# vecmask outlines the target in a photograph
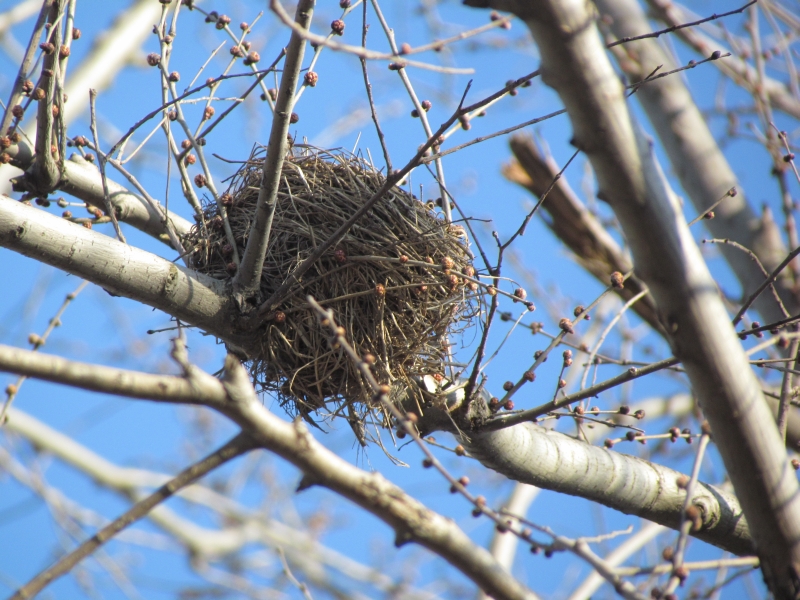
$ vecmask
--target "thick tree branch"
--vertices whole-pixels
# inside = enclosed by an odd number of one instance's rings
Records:
[[[262,176],[254,219],[249,234],[244,254],[233,282],[233,290],[241,301],[257,292],[260,286],[264,261],[266,256],[281,178],[283,165],[289,145],[287,139],[294,102],[294,97],[303,61],[306,39],[297,31],[293,30],[286,53],[283,72],[274,111],[267,151],[262,169]],[[295,20],[296,25],[303,30],[307,30],[311,22],[315,0],[301,0],[297,6]]]
[[[169,243],[169,238],[164,222],[166,211],[161,204],[154,205],[141,196],[132,192],[112,179],[107,179],[110,202],[119,221],[124,222],[165,243]],[[63,176],[58,189],[105,211],[104,194],[101,174],[97,167],[76,154],[63,164]],[[10,148],[14,165],[24,170],[32,164],[32,154],[29,147],[21,141]],[[192,223],[174,213],[170,213],[169,218],[178,237],[182,239],[189,233]]]
[[[666,467],[632,456],[590,445],[554,431],[526,423],[495,432],[473,434],[460,440],[472,456],[488,467],[516,481],[588,499],[625,513],[635,515],[676,530],[681,524],[681,509],[687,493],[676,484],[683,474]],[[738,555],[754,554],[752,538],[738,501],[733,495],[713,486],[699,483],[690,502],[699,509],[702,516],[702,527],[691,534],[697,538]]]
[[[665,321],[675,356],[681,360],[714,433],[714,437],[748,521],[768,584],[776,598],[794,598],[800,591],[800,491],[775,424],[707,268],[687,226],[674,195],[668,190],[652,149],[628,113],[622,86],[610,63],[586,3],[579,0],[521,2],[516,0],[468,0],[468,4],[509,10],[527,22],[540,51],[543,82],[557,90],[570,116],[574,131],[574,144],[588,155],[598,179],[600,197],[612,205],[632,250],[636,272],[648,284]]]
[[[221,381],[194,368],[187,370],[187,381],[197,389],[196,397],[205,399],[207,405],[221,412],[239,424],[263,446],[300,468],[306,474],[302,486],[321,485],[347,498],[376,516],[395,529],[397,546],[413,541],[431,550],[452,564],[494,598],[531,600],[537,597],[507,574],[485,549],[475,545],[453,522],[431,511],[377,473],[368,473],[357,468],[319,444],[301,423],[290,424],[270,413],[255,394],[246,371],[235,357],[229,355],[226,360],[225,379]],[[135,387],[126,394],[121,382],[129,378],[130,372],[120,371],[116,379],[104,368],[99,377],[117,393],[140,398],[141,389]],[[89,389],[96,389],[98,380],[85,372],[85,365],[76,364],[73,372],[84,374]],[[166,377],[164,389],[181,390],[170,377]],[[70,370],[69,360],[56,367],[62,372]],[[69,384],[78,385],[77,374],[69,377]],[[175,402],[184,402],[181,392],[175,395]],[[27,356],[28,365],[36,364],[35,357]],[[34,353],[17,351],[29,355]]]
[[[785,84],[771,78],[765,78],[763,82],[763,90],[766,97],[772,107],[800,120],[800,101]],[[723,60],[714,62],[715,66],[725,75],[737,84],[747,89],[753,82],[760,81],[756,68],[737,56],[733,55]],[[675,32],[676,36],[703,56],[709,56],[714,50],[726,51],[723,44],[701,33],[696,28],[685,28]],[[692,20],[685,9],[675,2],[668,2],[664,0],[646,0],[656,17],[670,26]]]
[[[0,197],[0,245],[93,282],[115,295],[121,295],[159,309],[187,323],[201,328],[235,346],[246,345],[246,340],[232,330],[231,321],[235,308],[224,283],[202,274],[191,271],[150,253],[121,243],[104,235],[58,218],[43,211],[5,197]]]
[[[748,203],[736,176],[709,129],[706,117],[699,111],[682,77],[667,77],[649,82],[638,89],[636,94],[668,155],[673,169],[698,213],[703,215],[715,200],[722,197],[732,188],[738,190],[736,196],[726,198],[715,210],[715,218],[704,222],[713,237],[731,239],[754,251],[769,272],[786,253],[779,236],[763,235],[756,215]],[[663,65],[663,71],[676,68],[672,60],[656,39],[644,39],[627,43],[618,51],[619,63],[634,83],[642,81],[656,66]],[[652,31],[638,0],[598,0],[597,5],[601,14],[610,16],[609,27],[617,38],[630,37]],[[740,281],[745,297],[764,281],[764,275],[747,255],[731,247],[722,246],[721,252]],[[756,302],[756,307],[765,322],[776,321],[784,317],[777,303],[767,294]],[[777,290],[793,315],[800,304],[792,293],[789,277],[778,280]]]
[[[685,493],[675,484],[682,473],[638,458],[596,447],[530,424],[523,424],[495,432],[482,432],[463,441],[472,455],[486,465],[515,480],[599,502],[612,508],[674,528],[678,526]],[[175,403],[204,404],[228,414],[241,424],[247,422],[245,415],[260,411],[236,403],[234,412],[228,397],[230,392],[215,378],[195,370],[186,377],[155,375],[73,361],[32,351],[0,346],[0,370],[95,391],[128,397]],[[693,536],[740,555],[753,553],[752,541],[738,501],[731,494],[703,483],[693,502],[701,511],[703,527]],[[268,413],[269,417],[258,416],[254,424],[266,418],[266,426],[277,428],[274,435],[286,436],[292,427]],[[321,452],[312,471],[295,462],[316,484],[318,471],[328,459],[322,446],[314,446]],[[340,480],[334,477],[330,487],[336,491],[347,482],[352,482],[356,471],[348,464],[347,476]],[[457,434],[449,420],[442,419],[442,429]],[[345,495],[371,511],[375,510],[354,499],[352,489]],[[400,534],[403,530],[397,521],[390,521]],[[339,463],[331,464],[327,468],[334,471]]]
[[[552,218],[544,221],[553,232],[576,256],[578,262],[604,285],[608,285],[611,274],[615,271],[626,273],[633,269],[630,259],[622,250],[613,238],[575,195],[564,178],[559,178],[556,184],[550,191],[542,207]],[[528,135],[516,135],[511,138],[510,145],[516,161],[504,167],[503,173],[507,179],[524,187],[540,198],[548,189],[560,170],[552,159],[544,157]],[[637,302],[632,309],[656,331],[664,331],[653,299],[648,295]],[[629,300],[644,289],[642,282],[634,275],[626,280],[624,288],[615,290],[624,300]]]
[[[69,385],[92,391],[130,397],[175,403],[198,404],[211,404],[224,402],[225,398],[224,388],[210,386],[198,387],[185,377],[156,375],[88,363],[84,363],[4,345],[0,345],[0,371],[10,372],[42,380]]]

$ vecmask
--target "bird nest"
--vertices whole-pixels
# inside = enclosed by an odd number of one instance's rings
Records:
[[[354,413],[362,419],[372,408],[375,395],[358,368],[334,343],[305,298],[310,295],[326,309],[331,309],[346,338],[361,356],[374,361],[372,372],[381,384],[445,373],[450,339],[469,325],[477,309],[477,288],[464,228],[447,223],[427,206],[399,187],[391,187],[362,218],[292,286],[269,321],[250,333],[259,352],[251,358],[251,374],[264,390],[274,392],[286,407],[309,418],[310,413],[324,408],[335,413],[343,405],[349,406],[348,419],[353,422]],[[260,294],[267,299],[290,278],[297,267],[385,184],[385,177],[364,159],[348,154],[295,147],[284,164],[261,282]],[[255,153],[233,178],[229,189],[221,198],[238,251],[242,257],[254,217],[262,174],[263,151]],[[205,208],[204,222],[193,229],[192,268],[220,279],[232,278],[236,267],[218,207],[212,203]]]

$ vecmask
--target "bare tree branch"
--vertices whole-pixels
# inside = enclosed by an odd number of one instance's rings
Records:
[[[137,300],[205,330],[235,345],[247,343],[232,331],[230,318],[235,307],[226,290],[225,284],[208,276],[191,271],[145,251],[122,244],[116,240],[5,197],[0,197],[0,245],[93,282],[111,293]]]
[[[50,567],[40,573],[13,594],[10,600],[21,600],[32,598],[53,581],[67,573],[82,560],[90,555],[122,530],[144,517],[154,508],[172,496],[180,489],[194,482],[216,468],[257,447],[253,439],[248,434],[240,433],[227,443],[203,459],[183,471],[146,498],[134,506]]]
[[[514,480],[599,502],[609,507],[675,528],[679,525],[685,494],[677,483],[682,474],[671,469],[637,458],[589,445],[566,436],[526,423],[495,432],[481,432],[463,440],[471,455],[487,466]],[[154,375],[78,362],[40,353],[0,345],[0,371],[6,371],[90,390],[130,397],[173,403],[204,404],[221,411],[240,423],[246,422],[242,412],[250,405],[236,404],[234,413],[226,390],[217,379],[199,372],[183,377]],[[740,555],[751,554],[753,550],[751,537],[738,502],[731,494],[703,483],[692,503],[700,509],[703,517],[702,529],[692,534],[700,539]],[[457,434],[451,425],[447,430]]]
[[[628,273],[632,268],[631,262],[613,238],[575,195],[564,178],[560,178],[549,194],[549,198],[541,206],[553,219],[544,221],[559,239],[574,253],[579,263],[603,284],[607,285],[613,272]],[[560,170],[551,158],[543,156],[530,137],[519,135],[511,137],[510,146],[517,161],[504,167],[503,174],[510,180],[526,188],[539,198],[543,195]],[[656,331],[663,331],[652,296],[646,296],[633,306],[633,310]],[[635,275],[626,280],[624,288],[614,290],[624,299],[629,300],[644,289],[642,282]]]
[[[56,147],[56,123],[60,121],[61,97],[62,91],[58,83],[60,76],[60,51],[62,39],[62,29],[60,22],[64,12],[65,0],[55,0],[50,7],[47,18],[48,27],[47,46],[50,51],[43,51],[44,56],[41,75],[37,87],[44,92],[38,103],[37,111],[34,160],[30,173],[23,178],[27,189],[37,194],[45,195],[54,189],[60,178],[59,163],[64,161]]]
[[[622,86],[615,74],[586,5],[580,1],[552,2],[547,0],[525,3],[514,0],[469,0],[467,4],[509,10],[527,22],[540,51],[543,81],[555,89],[568,110],[574,129],[574,144],[586,152],[596,172],[600,190],[598,196],[612,205],[631,247],[637,273],[649,286],[665,320],[675,355],[682,361],[714,433],[715,440],[749,522],[768,585],[777,598],[795,597],[800,591],[800,490],[772,417],[705,264],[648,144],[627,110]]]
[[[38,49],[38,43],[45,25],[50,8],[55,0],[49,0],[42,3],[41,11],[34,27],[23,58],[20,65],[18,72],[3,114],[2,122],[0,122],[0,134],[5,136],[11,122],[15,119],[11,109],[19,104],[23,96],[23,87],[26,82],[33,59]]]
[[[736,176],[709,129],[706,117],[699,111],[682,77],[666,77],[640,87],[636,93],[668,155],[673,169],[698,213],[704,214],[712,203],[732,188],[738,190],[736,196],[726,198],[715,210],[715,218],[704,222],[714,237],[731,239],[754,251],[769,272],[786,252],[779,239],[761,235],[757,216],[748,203]],[[618,61],[633,82],[642,81],[657,65],[664,65],[665,71],[674,68],[672,59],[654,38],[628,42],[617,54],[625,56]],[[609,27],[616,37],[628,37],[652,31],[638,0],[599,0],[597,5],[601,13],[611,16]],[[744,297],[748,295],[764,281],[764,276],[748,257],[732,248],[723,247],[721,251],[742,285]],[[757,301],[756,308],[766,322],[776,321],[784,316],[774,301],[767,295]],[[800,305],[791,290],[792,283],[787,277],[778,281],[778,292],[793,314]],[[771,239],[781,246],[773,248],[766,245]]]
[[[763,82],[764,92],[771,105],[775,108],[795,118],[800,120],[800,100],[782,83],[771,78],[767,78]],[[720,71],[739,85],[748,88],[751,82],[758,81],[758,75],[755,68],[736,56],[732,56],[723,61],[715,61],[714,63]],[[715,50],[725,51],[723,44],[691,28],[687,28],[676,31],[675,35],[696,51],[705,56],[709,56]],[[682,23],[688,20],[685,9],[673,2],[666,2],[662,0],[647,0],[657,17],[661,20],[670,25]]]
[[[428,509],[378,474],[364,472],[333,453],[317,442],[300,422],[289,424],[270,413],[255,394],[247,373],[236,358],[228,355],[223,382],[192,367],[186,373],[187,382],[196,388],[196,396],[204,398],[206,404],[224,414],[242,426],[264,447],[295,465],[305,473],[302,489],[315,485],[326,487],[361,506],[395,529],[397,546],[414,541],[431,550],[452,564],[495,598],[532,600],[537,597],[508,575],[496,562],[486,550],[477,546],[451,521]],[[98,380],[85,372],[85,365],[76,365],[74,374],[68,376],[71,385],[76,383],[81,372],[90,386],[101,380],[123,395],[138,397],[139,391],[135,389],[125,395],[124,384],[115,385],[109,371],[103,371]],[[70,362],[58,362],[57,370],[64,373],[71,369]],[[25,360],[44,369],[44,365],[26,352]],[[172,380],[163,389],[181,389]],[[173,401],[182,402],[186,399],[177,394]],[[118,383],[127,377],[121,371]]]
[[[250,230],[244,254],[233,281],[233,289],[242,305],[245,298],[257,292],[260,286],[262,272],[268,246],[282,172],[283,165],[289,145],[287,139],[294,102],[295,91],[303,61],[306,40],[298,31],[293,29],[285,56],[283,72],[275,106],[267,151],[262,169],[262,178],[253,223]],[[299,29],[307,30],[310,25],[315,3],[315,0],[300,0],[296,10],[295,22]]]

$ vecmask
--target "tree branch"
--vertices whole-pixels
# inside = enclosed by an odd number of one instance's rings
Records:
[[[800,100],[781,82],[771,78],[765,78],[763,82],[764,93],[772,107],[800,120]],[[733,55],[723,61],[714,61],[715,66],[725,75],[739,85],[747,89],[752,82],[759,81],[759,76],[755,68],[739,57]],[[722,43],[712,39],[691,27],[674,32],[682,41],[704,56],[709,56],[714,50],[726,51]],[[669,25],[675,25],[686,21],[685,9],[676,3],[663,0],[646,0],[656,17]]]
[[[143,250],[125,245],[104,235],[58,218],[43,211],[5,197],[0,197],[0,245],[19,253],[86,279],[106,289],[110,293],[125,296],[161,310],[192,325],[199,327],[245,351],[248,343],[244,337],[234,332],[231,326],[232,316],[236,309],[227,292],[225,284],[208,276],[194,272]]]
[[[453,522],[431,511],[377,473],[368,473],[352,465],[317,442],[300,422],[286,423],[268,411],[257,397],[244,368],[234,356],[228,355],[225,365],[225,378],[221,381],[194,368],[187,372],[187,380],[196,390],[196,398],[202,398],[207,405],[224,414],[239,424],[258,441],[260,445],[295,465],[305,473],[303,489],[315,485],[324,486],[364,508],[394,528],[397,534],[396,545],[414,541],[431,550],[452,564],[496,599],[534,600],[536,596],[507,574],[485,549],[475,545]],[[117,384],[113,383],[113,369],[99,369],[97,378],[85,372],[86,365],[56,361],[56,370],[62,373],[72,372],[68,377],[68,384],[77,385],[81,373],[88,389],[102,379],[116,393],[138,398],[141,390],[135,388],[126,393],[123,382],[130,379],[130,372],[118,371]],[[165,377],[164,389],[178,390],[172,401],[183,402],[182,387],[169,377]],[[37,364],[35,357],[25,356],[28,366]],[[39,362],[37,368],[46,369],[45,365]],[[164,394],[158,397],[169,401]],[[153,381],[151,376],[142,379]],[[28,355],[33,353],[18,351]]]
[[[494,432],[481,432],[462,441],[474,458],[514,480],[599,502],[609,507],[675,528],[679,525],[685,493],[676,484],[682,473],[641,459],[589,445],[558,433],[527,423]],[[269,413],[249,405],[250,395],[234,404],[228,397],[240,398],[217,379],[195,369],[185,377],[149,374],[73,361],[40,353],[0,345],[0,370],[95,391],[128,397],[175,403],[204,404],[222,412],[243,426],[249,423],[253,434],[266,428],[275,439],[267,447],[295,464],[311,477],[311,482],[329,487],[376,514],[377,508],[362,498],[356,500],[353,485],[362,472],[343,461],[347,468],[341,479],[331,475],[320,478],[319,473],[334,472],[341,464],[311,438]],[[702,528],[693,536],[740,555],[753,553],[752,540],[739,503],[730,493],[702,483],[701,489],[693,499],[703,518]],[[306,440],[313,444],[316,454],[310,471],[299,458],[293,460],[287,436],[302,447]],[[402,533],[405,529],[398,519],[408,506],[390,518],[378,515]],[[450,426],[441,428],[457,435],[450,420]]]
[[[285,56],[283,72],[274,111],[267,151],[262,169],[262,178],[253,223],[250,230],[245,251],[233,282],[233,289],[243,307],[245,298],[258,293],[265,258],[267,251],[277,200],[277,196],[282,174],[282,170],[288,147],[287,137],[293,108],[295,91],[303,61],[306,40],[298,31],[293,29]],[[295,20],[297,27],[306,31],[310,26],[315,0],[300,0],[297,6]]]
[[[574,144],[586,152],[598,177],[599,197],[612,205],[632,250],[636,272],[649,287],[664,318],[675,356],[681,360],[714,434],[714,438],[748,520],[768,586],[777,598],[794,598],[800,591],[800,490],[773,419],[739,341],[730,323],[714,282],[691,235],[673,193],[668,188],[651,147],[628,112],[621,83],[612,68],[587,5],[580,0],[522,2],[518,0],[467,0],[468,4],[509,10],[527,22],[540,51],[543,81],[557,91],[569,114],[574,128]]]
[[[10,600],[21,600],[32,598],[53,581],[67,573],[79,563],[124,529],[144,517],[157,506],[169,498],[182,488],[188,486],[214,469],[257,447],[255,442],[248,434],[240,433],[227,443],[211,454],[183,471],[146,498],[136,504],[129,510],[109,524],[53,565],[40,573],[13,594]]]
[[[567,436],[526,422],[497,432],[470,434],[459,439],[470,454],[484,465],[516,481],[591,500],[627,514],[632,514],[677,530],[681,522],[681,512],[686,493],[677,484],[681,473],[649,461],[590,445]],[[701,529],[691,534],[697,538],[738,555],[754,554],[751,532],[743,516],[739,501],[731,494],[711,485],[700,483],[691,501],[700,511],[703,521]]]
[[[736,176],[709,129],[707,118],[699,111],[682,77],[667,77],[641,85],[636,94],[668,155],[673,169],[698,213],[705,214],[712,200],[719,198],[732,188],[738,191],[735,197],[727,197],[715,210],[716,217],[704,223],[714,237],[731,239],[754,251],[769,272],[786,252],[778,235],[773,240],[779,247],[767,246],[769,236],[760,235],[761,231],[753,226],[759,219],[748,203]],[[654,38],[628,42],[617,54],[619,64],[635,83],[643,80],[657,65],[664,65],[665,71],[674,68],[672,59]],[[616,37],[622,38],[650,32],[651,28],[638,0],[598,0],[597,5],[601,13],[611,16],[609,27]],[[748,257],[732,248],[720,249],[742,286],[744,297],[750,294],[765,280],[762,272]],[[785,316],[769,296],[758,299],[756,308],[766,322],[776,321]],[[793,315],[799,305],[791,290],[791,281],[784,277],[777,286],[780,295]]]
[[[35,24],[22,61],[3,114],[2,122],[0,122],[0,135],[5,136],[8,129],[12,122],[15,118],[12,113],[12,109],[19,104],[23,96],[23,87],[27,79],[31,65],[38,49],[38,43],[45,25],[50,8],[55,0],[48,0],[42,4],[39,16]]]
[[[45,51],[38,86],[44,93],[37,106],[37,112],[34,161],[30,171],[24,178],[28,189],[37,194],[46,195],[55,188],[60,178],[60,165],[64,158],[52,150],[55,146],[55,127],[62,104],[59,97],[63,91],[58,87],[60,63],[59,58],[62,39],[62,28],[59,23],[64,11],[64,0],[55,0],[50,7],[47,18],[49,26],[47,41],[49,45],[49,52]]]
[[[628,273],[632,268],[631,262],[613,238],[575,195],[565,178],[560,178],[550,191],[548,199],[541,206],[553,219],[544,222],[553,232],[575,255],[579,263],[604,285],[608,285],[612,272]],[[544,157],[529,136],[518,135],[511,138],[510,145],[516,161],[504,167],[503,173],[507,179],[524,187],[540,198],[546,191],[560,170],[552,159]],[[633,310],[655,330],[663,332],[663,327],[659,319],[655,302],[647,295],[633,306]],[[642,282],[635,275],[627,278],[624,288],[614,290],[625,300],[629,300],[644,289]]]

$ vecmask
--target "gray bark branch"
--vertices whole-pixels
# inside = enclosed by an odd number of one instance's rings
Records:
[[[557,91],[568,112],[574,129],[574,144],[588,155],[597,177],[600,197],[613,207],[632,250],[636,272],[648,285],[663,316],[675,356],[681,360],[713,432],[714,438],[747,518],[769,588],[777,598],[794,598],[800,591],[800,490],[775,424],[707,268],[649,146],[628,112],[622,86],[613,69],[586,3],[579,0],[521,2],[516,0],[468,0],[468,4],[511,11],[527,23],[539,48],[543,81]]]

